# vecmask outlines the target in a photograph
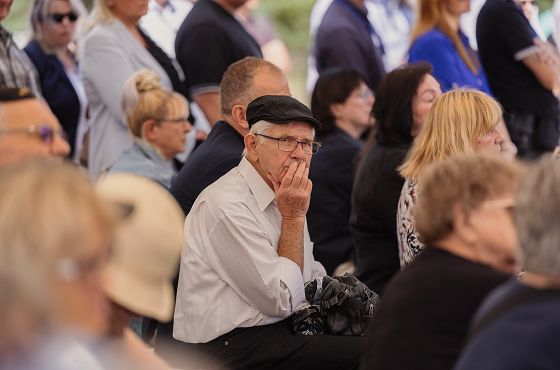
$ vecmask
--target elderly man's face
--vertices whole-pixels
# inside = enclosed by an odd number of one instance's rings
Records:
[[[289,166],[293,162],[303,161],[308,168],[310,165],[312,154],[306,153],[303,149],[301,144],[297,144],[296,148],[291,151],[284,151],[279,149],[279,141],[263,137],[256,137],[256,147],[253,153],[253,160],[260,169],[261,176],[265,177],[265,180],[271,185],[268,175],[274,178],[277,182],[281,182]],[[301,142],[312,142],[314,139],[314,133],[312,128],[309,124],[301,122],[294,122],[287,124],[277,124],[265,135],[280,139],[292,139]]]
[[[66,156],[70,150],[68,143],[60,134],[60,123],[45,104],[37,99],[26,99],[18,101],[3,103],[0,108],[0,166],[16,163],[35,158],[54,157]],[[48,132],[53,133],[49,138]]]

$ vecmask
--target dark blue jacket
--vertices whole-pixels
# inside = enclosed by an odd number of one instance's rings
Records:
[[[72,84],[67,76],[62,64],[55,55],[45,53],[44,51],[36,40],[32,40],[24,49],[38,71],[42,94],[44,98],[64,129],[68,136],[68,140],[73,153],[77,128],[80,116],[80,102],[77,94]]]

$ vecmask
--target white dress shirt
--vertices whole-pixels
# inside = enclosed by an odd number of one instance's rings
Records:
[[[303,274],[295,262],[276,253],[281,229],[281,216],[275,202],[275,194],[247,159],[243,158],[239,165],[204,190],[198,197],[185,221],[185,244],[182,249],[177,299],[174,318],[174,338],[191,343],[206,343],[238,327],[249,327],[274,323],[289,316],[305,303],[304,282],[326,274],[323,266],[313,258],[313,244],[310,240],[306,224],[304,230],[304,267]]]

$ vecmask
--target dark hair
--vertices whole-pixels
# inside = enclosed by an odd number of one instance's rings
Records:
[[[21,88],[2,87],[0,90],[0,102],[5,102],[21,100],[34,98],[36,97],[30,89],[25,87]]]
[[[361,82],[365,82],[362,76],[356,71],[352,69],[333,68],[325,70],[319,77],[314,88],[311,99],[311,109],[313,116],[321,122],[321,128],[317,133],[318,136],[324,136],[332,132],[336,128],[335,119],[330,108],[333,104],[344,103],[354,90],[359,87]]]
[[[397,145],[401,144],[410,145],[413,140],[411,132],[413,122],[412,113],[412,101],[417,91],[425,76],[432,73],[432,69],[431,65],[425,62],[420,62],[411,64],[404,65],[390,72],[381,82],[377,91],[376,98],[372,111],[372,114],[376,122],[376,134],[375,138],[378,143],[384,145]]]

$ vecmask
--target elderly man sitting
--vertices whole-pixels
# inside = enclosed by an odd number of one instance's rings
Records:
[[[292,332],[289,320],[285,320],[305,302],[304,283],[325,274],[323,266],[313,259],[313,244],[310,240],[305,219],[309,204],[312,185],[307,176],[312,156],[321,145],[314,141],[314,129],[321,126],[307,107],[295,99],[287,96],[267,96],[258,97],[248,105],[247,114],[250,131],[244,138],[245,152],[240,164],[204,190],[196,200],[185,222],[185,243],[182,253],[178,292],[174,320],[174,337],[199,351],[217,358],[230,368],[280,369],[287,368],[351,369],[358,366],[362,338],[335,336],[296,336]]]
[[[68,155],[70,148],[64,137],[62,129],[57,119],[53,114],[46,103],[34,96],[28,89],[10,88],[0,88],[0,166],[10,165],[29,160],[48,157],[60,157]]]

